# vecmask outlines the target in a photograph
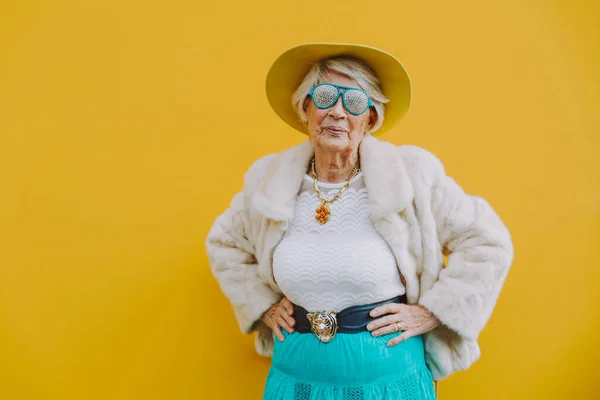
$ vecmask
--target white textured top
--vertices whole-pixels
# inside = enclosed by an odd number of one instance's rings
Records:
[[[351,306],[373,303],[404,294],[405,290],[401,280],[395,259],[389,247],[375,229],[369,217],[368,195],[361,172],[351,180],[350,186],[337,200],[330,204],[330,217],[328,222],[321,224],[315,219],[316,210],[321,204],[314,189],[312,177],[306,175],[298,195],[293,219],[287,232],[275,250],[273,257],[273,269],[274,277],[285,296],[295,303],[310,311],[340,311]],[[319,188],[324,198],[331,198],[344,183],[331,184],[318,182]]]

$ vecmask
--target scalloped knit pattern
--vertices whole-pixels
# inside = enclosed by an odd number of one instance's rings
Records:
[[[369,217],[368,195],[361,172],[351,182],[350,187],[334,202],[330,204],[330,220],[322,225],[315,218],[315,211],[321,204],[314,189],[312,178],[306,175],[298,195],[293,219],[287,232],[273,254],[273,268],[274,278],[285,295],[293,302],[310,311],[340,311],[350,306],[368,304],[404,294],[405,290],[399,275],[395,259],[388,245],[375,230]],[[331,198],[344,184],[317,183],[324,198]]]

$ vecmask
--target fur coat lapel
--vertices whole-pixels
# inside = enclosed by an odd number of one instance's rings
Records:
[[[409,205],[413,199],[413,188],[404,164],[394,145],[379,140],[371,136],[364,136],[359,148],[359,154],[366,187],[369,192],[371,219],[374,223],[392,213],[397,213]],[[306,141],[289,149],[277,154],[268,165],[266,174],[252,199],[253,207],[268,218],[281,221],[292,219],[297,194],[308,165],[314,154],[313,147],[311,141]]]

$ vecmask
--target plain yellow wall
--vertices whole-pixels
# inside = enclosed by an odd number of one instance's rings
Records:
[[[270,362],[254,354],[252,337],[241,336],[229,305],[209,271],[203,242],[215,217],[226,208],[232,195],[241,188],[243,173],[256,158],[306,140],[275,117],[264,96],[264,79],[271,62],[286,48],[305,41],[357,42],[384,48],[403,61],[413,80],[414,102],[405,120],[382,140],[420,145],[440,156],[450,174],[469,192],[487,198],[510,228],[516,245],[516,259],[491,321],[481,336],[482,358],[470,369],[440,383],[440,399],[597,399],[598,331],[600,327],[600,161],[600,94],[599,6],[593,1],[466,0],[446,1],[221,2],[213,1],[35,1],[13,0],[0,2],[0,399],[142,399],[259,399]]]

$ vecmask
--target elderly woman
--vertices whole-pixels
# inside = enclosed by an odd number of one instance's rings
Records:
[[[442,163],[428,151],[415,146],[398,146],[375,139],[374,135],[387,131],[406,113],[410,100],[410,81],[402,64],[388,53],[367,46],[313,42],[289,49],[276,60],[267,77],[267,96],[276,113],[292,127],[308,135],[309,140],[276,154],[267,155],[254,163],[246,174],[243,190],[234,197],[229,208],[218,217],[207,238],[207,250],[212,271],[232,305],[243,333],[256,332],[256,348],[260,354],[273,357],[263,399],[299,400],[312,399],[434,399],[434,382],[467,368],[479,358],[478,336],[490,317],[514,255],[509,232],[486,200],[466,194],[454,180],[446,175]]]

